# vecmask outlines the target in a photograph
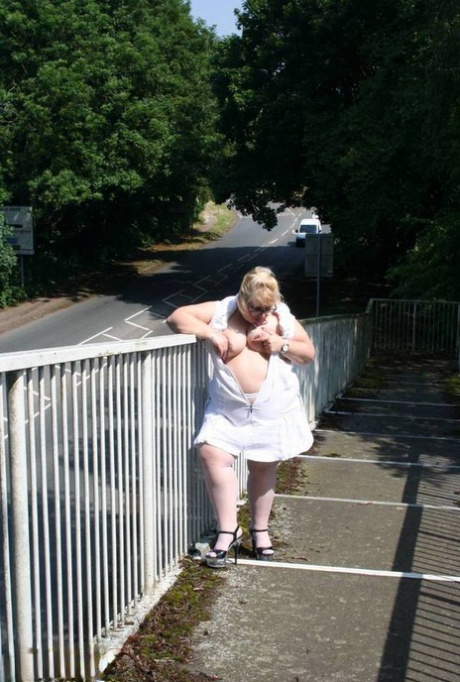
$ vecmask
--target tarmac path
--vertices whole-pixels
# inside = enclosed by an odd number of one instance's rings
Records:
[[[302,460],[296,492],[276,497],[271,531],[277,547],[276,561],[268,563],[241,558],[225,572],[226,580],[214,606],[211,620],[195,628],[193,669],[227,682],[458,682],[460,678],[460,407],[445,400],[445,378],[456,370],[450,360],[439,358],[380,358],[377,384],[370,388],[365,374],[325,413],[315,433],[315,446]]]

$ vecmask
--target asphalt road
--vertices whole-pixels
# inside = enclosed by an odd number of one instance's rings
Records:
[[[1,335],[1,352],[6,353],[78,345],[140,339],[172,333],[162,320],[176,307],[205,300],[221,298],[237,291],[243,274],[255,266],[262,265],[272,268],[283,286],[283,281],[303,272],[304,250],[295,248],[294,230],[302,218],[310,215],[309,211],[288,209],[278,215],[278,225],[269,233],[249,217],[240,217],[234,228],[220,239],[196,251],[182,252],[178,259],[151,275],[142,278],[119,294],[112,296],[97,296],[48,315]]]

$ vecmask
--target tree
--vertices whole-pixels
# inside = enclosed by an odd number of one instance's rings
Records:
[[[361,0],[246,0],[239,18],[243,34],[222,45],[215,87],[222,109],[221,126],[229,141],[229,163],[227,192],[233,192],[238,208],[251,212],[272,226],[274,217],[267,221],[262,211],[268,199],[296,205],[318,206],[323,217],[333,225],[338,266],[362,277],[383,276],[417,245],[419,255],[422,235],[446,223],[445,216],[458,214],[458,104],[459,10],[453,1],[416,3],[411,0],[383,0],[377,4]],[[403,265],[392,273],[404,273]]]
[[[218,140],[214,130],[215,106],[209,83],[210,55],[215,38],[212,33],[192,22],[188,4],[180,0],[43,0],[5,0],[0,8],[1,62],[0,86],[8,94],[7,157],[12,160],[4,169],[4,181],[13,202],[34,205],[38,253],[57,259],[64,254],[67,268],[72,259],[109,256],[126,250],[188,226],[197,197],[204,189]]]

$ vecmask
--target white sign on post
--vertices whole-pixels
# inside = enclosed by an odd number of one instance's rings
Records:
[[[8,243],[12,246],[18,255],[34,255],[33,232],[33,224],[32,207],[28,206],[3,206],[4,223],[13,229],[12,233],[7,239]]]
[[[334,252],[333,235],[330,233],[323,233],[319,235],[309,235],[305,241],[305,252],[304,273],[307,278],[317,278],[319,273],[320,277],[330,278],[333,276],[333,250]],[[320,248],[320,253],[317,252]],[[318,272],[320,266],[320,272]]]

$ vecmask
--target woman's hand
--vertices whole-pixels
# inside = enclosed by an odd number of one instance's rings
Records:
[[[208,340],[211,344],[219,357],[225,362],[226,361],[229,348],[229,342],[227,337],[223,333],[216,330],[211,330],[211,334],[208,338]]]
[[[248,345],[255,350],[268,354],[279,352],[285,340],[274,330],[264,326],[260,326],[252,330],[248,334]]]

